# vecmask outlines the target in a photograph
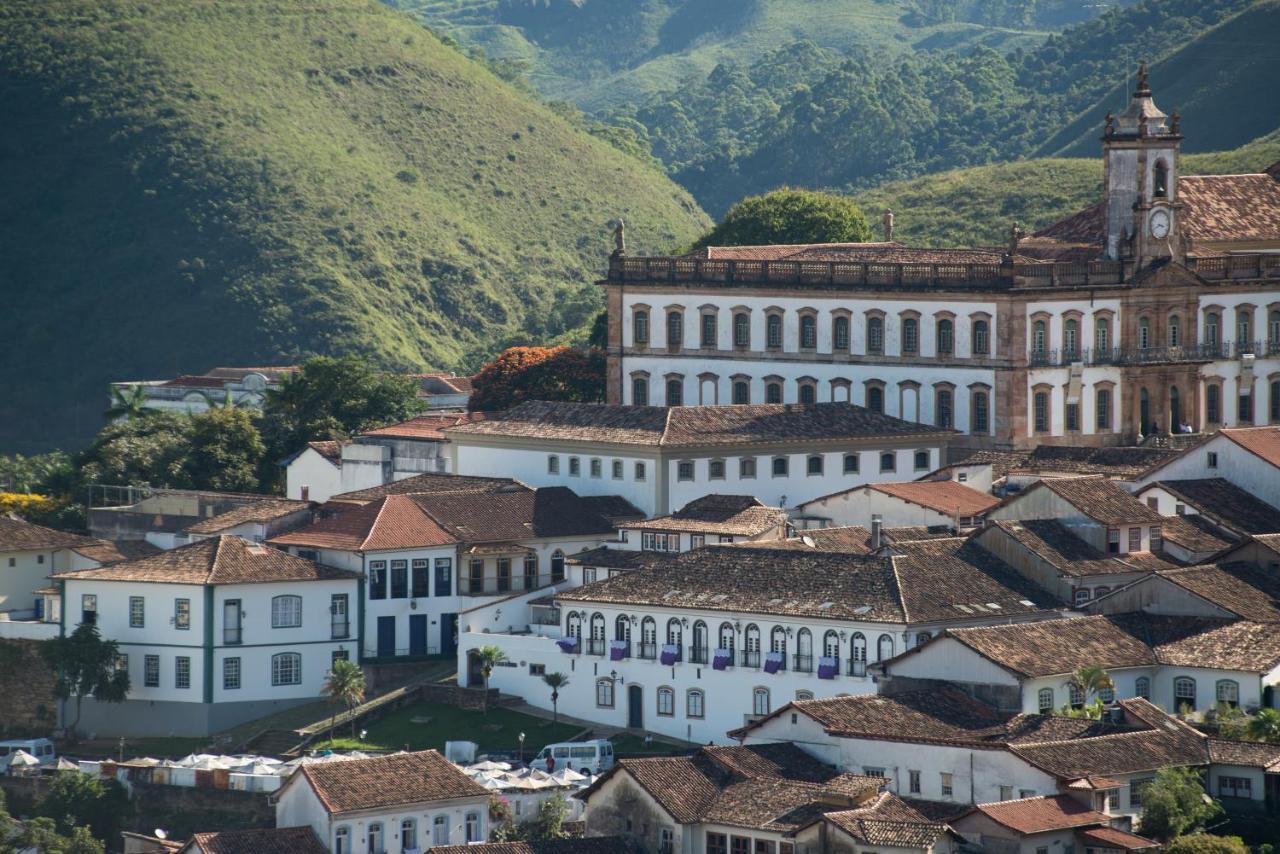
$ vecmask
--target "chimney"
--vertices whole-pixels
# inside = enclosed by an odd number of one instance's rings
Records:
[[[880,514],[873,514],[871,521],[871,540],[870,547],[873,552],[878,551],[882,545],[882,522]]]
[[[894,215],[891,210],[886,208],[882,216],[882,230],[884,242],[892,242],[893,238]]]

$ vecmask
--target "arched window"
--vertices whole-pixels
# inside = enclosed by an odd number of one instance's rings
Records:
[[[771,632],[770,652],[782,655],[783,659],[783,665],[785,668],[785,659],[787,651],[787,637],[785,629],[780,626],[775,626]]]
[[[683,343],[683,312],[678,310],[671,310],[666,314],[667,330],[667,345],[669,349],[679,349]]]
[[[482,841],[483,839],[481,832],[481,815],[478,811],[467,812],[465,819],[465,841],[469,843]]]
[[[811,672],[813,668],[813,643],[812,634],[808,628],[801,628],[796,635],[797,642],[794,669],[799,672]]]
[[[632,381],[632,404],[638,406],[647,406],[649,403],[649,383],[647,378],[641,377],[635,377]]]
[[[1180,345],[1180,317],[1176,314],[1169,315],[1168,324],[1167,346],[1171,347],[1176,347]]]
[[[1204,344],[1215,347],[1220,343],[1221,316],[1216,312],[1208,312],[1205,316],[1205,329]]]
[[[1096,429],[1101,430],[1110,429],[1111,421],[1111,390],[1104,388],[1100,388],[1096,390],[1095,401]]]
[[[731,658],[736,646],[736,640],[735,631],[732,623],[726,621],[721,624],[718,631],[718,649],[729,651]]]
[[[633,317],[633,343],[638,346],[648,345],[649,341],[649,312],[646,310],[635,310]]]
[[[582,617],[580,613],[576,612],[569,612],[566,621],[566,631],[569,636],[577,638],[580,641],[582,637]]]
[[[675,693],[673,689],[669,687],[664,686],[658,688],[656,694],[657,714],[660,716],[674,716],[674,699]]]
[[[795,697],[796,701],[810,701],[814,699],[814,694],[812,691],[800,689],[795,692]]]
[[[1074,604],[1077,606],[1083,605],[1089,601],[1091,597],[1091,593],[1089,588],[1081,587],[1075,589],[1073,596]]]
[[[619,615],[615,620],[615,640],[620,641],[630,641],[631,637],[631,625],[629,617],[625,615]]]
[[[749,667],[759,667],[761,663],[761,634],[759,626],[753,623],[747,625],[744,631],[744,648],[743,665]]]
[[[1196,684],[1194,679],[1186,676],[1174,679],[1174,709],[1180,711],[1185,707],[1195,711],[1196,705]]]
[[[783,402],[782,384],[778,382],[771,382],[766,384],[765,391],[766,403],[773,404],[779,404]]]
[[[565,576],[565,556],[562,550],[558,549],[553,552],[551,559],[551,577],[553,582],[558,582],[564,580]]]
[[[805,405],[811,405],[816,403],[816,385],[812,382],[800,382],[798,389],[798,402]]]
[[[783,344],[782,323],[782,315],[775,313],[769,313],[766,319],[766,344],[769,349],[781,349]]]
[[[764,716],[769,714],[770,710],[770,693],[768,688],[762,687],[755,687],[752,692],[753,702],[753,710],[752,714],[756,716]]]
[[[653,617],[647,616],[641,620],[641,644],[640,657],[648,659],[653,659],[657,658],[657,634],[656,621]]]
[[[343,825],[338,827],[335,832],[335,843],[334,854],[352,854],[351,839],[351,832],[348,826]]]
[[[973,355],[988,355],[990,347],[989,338],[990,338],[988,321],[983,319],[973,321],[971,337],[971,350]]]
[[[669,379],[666,384],[666,406],[683,406],[683,382],[679,379]]]
[[[1038,710],[1040,714],[1048,714],[1052,712],[1054,708],[1054,692],[1052,688],[1043,688],[1038,691]]]
[[[1094,356],[1095,360],[1109,358],[1109,343],[1110,321],[1109,317],[1098,317],[1095,322]]]
[[[1035,393],[1033,397],[1033,424],[1035,432],[1048,432],[1050,428],[1049,413],[1049,396],[1048,392],[1041,391]]]
[[[1115,700],[1115,693],[1113,688],[1100,688],[1097,692],[1097,696],[1100,701],[1105,704],[1112,704]]]
[[[524,581],[525,589],[531,589],[537,585],[538,581],[539,563],[537,554],[531,552],[526,555],[524,559]]]
[[[689,689],[686,695],[686,717],[700,719],[705,717],[705,696],[703,691],[699,689]]]
[[[836,316],[833,321],[833,350],[837,352],[847,352],[850,348],[850,323],[848,318],[844,316]]]
[[[823,644],[823,657],[832,658],[838,660],[840,656],[840,639],[838,633],[834,630],[829,630],[824,633]]]
[[[884,390],[879,386],[868,386],[866,394],[867,403],[866,408],[873,412],[884,413]]]
[[[301,654],[288,652],[272,655],[272,685],[277,686],[302,684],[301,667]]]
[[[708,663],[708,627],[703,620],[694,621],[692,632],[692,639],[691,660],[695,663]]]
[[[1216,681],[1215,691],[1215,695],[1217,703],[1223,703],[1232,708],[1238,707],[1239,703],[1239,683],[1234,680],[1224,679]]]
[[[939,355],[948,355],[952,354],[954,347],[954,325],[952,320],[944,318],[937,321],[936,336],[936,350]]]
[[[683,643],[683,626],[678,618],[672,618],[668,620],[666,631],[666,643],[677,648],[677,654],[679,654],[679,650]]]
[[[734,335],[734,346],[739,347],[746,348],[750,346],[750,320],[749,315],[743,312],[739,312],[734,315],[733,323]]]
[[[893,657],[894,653],[894,642],[892,636],[888,634],[883,634],[878,638],[877,649],[877,661],[884,661]]]
[[[936,391],[935,411],[936,426],[949,429],[953,427],[953,394],[951,390],[943,388]]]
[[[807,457],[806,464],[806,471],[809,476],[818,476],[823,474],[823,456],[819,454],[815,454]]]
[[[1033,323],[1032,346],[1032,353],[1036,356],[1044,356],[1047,349],[1047,326],[1045,320],[1037,320]]]
[[[917,318],[903,318],[902,325],[902,343],[901,350],[903,354],[916,354],[919,350],[919,323]]]
[[[602,678],[596,680],[596,703],[598,707],[605,708],[612,708],[615,704],[614,680],[611,678]]]
[[[928,642],[932,637],[932,632],[920,631],[915,635],[915,645],[918,647]]]
[[[1216,384],[1211,383],[1206,386],[1206,419],[1209,424],[1221,424],[1221,396],[1220,387]]]
[[[417,833],[417,825],[414,819],[409,818],[402,820],[400,830],[400,841],[402,849],[406,850],[413,850],[418,848]]]
[[[1148,677],[1144,676],[1136,678],[1134,690],[1135,696],[1145,699],[1150,700],[1151,688],[1151,682]]]
[[[800,347],[804,349],[815,349],[817,344],[816,322],[816,318],[811,315],[805,315],[800,317]]]
[[[878,316],[869,316],[866,322],[866,346],[868,354],[883,354],[884,330],[884,322],[882,317]]]
[[[605,617],[598,612],[592,615],[590,622],[590,633],[588,653],[602,656],[605,651]]]
[[[449,843],[450,839],[450,829],[448,816],[438,815],[433,819],[433,824],[432,845],[444,845]]]
[[[857,676],[864,676],[867,662],[867,642],[865,637],[861,632],[856,632],[851,636],[850,659],[850,675]]]
[[[272,628],[281,628],[300,627],[302,623],[302,598],[297,595],[280,595],[272,598]]]
[[[978,435],[986,435],[989,431],[989,394],[985,391],[975,390],[972,395],[970,416],[971,420],[970,433]]]
[[[1070,706],[1074,709],[1078,709],[1083,708],[1085,701],[1085,695],[1083,689],[1077,684],[1072,682],[1067,684]]]
[[[368,825],[367,836],[368,850],[369,854],[382,854],[385,850],[384,830],[382,822],[373,822]]]
[[[1252,309],[1242,308],[1237,310],[1237,353],[1252,353]]]
[[[750,390],[749,383],[745,381],[735,381],[733,384],[732,397],[733,403],[737,405],[744,405],[750,403]]]
[[[1164,160],[1160,159],[1155,163],[1153,171],[1153,197],[1158,198],[1166,198],[1168,195],[1168,167]]]
[[[772,475],[776,477],[785,477],[788,473],[788,458],[785,456],[777,456],[772,459]]]
[[[1070,359],[1074,359],[1078,357],[1079,351],[1079,322],[1074,318],[1068,318],[1064,323],[1063,348],[1065,356]]]
[[[885,452],[880,454],[880,472],[885,473],[894,472],[896,469],[896,454],[893,452]]]

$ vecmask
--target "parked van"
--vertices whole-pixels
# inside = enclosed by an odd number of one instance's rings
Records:
[[[606,739],[597,739],[588,741],[559,743],[548,745],[541,750],[531,763],[531,767],[540,770],[558,770],[568,767],[582,773],[600,774],[614,765],[613,745]],[[548,759],[553,760],[549,765]]]
[[[55,748],[53,742],[45,737],[35,739],[20,739],[0,741],[0,767],[7,767],[10,757],[19,750],[24,751],[39,760],[42,765],[54,763],[56,756]]]

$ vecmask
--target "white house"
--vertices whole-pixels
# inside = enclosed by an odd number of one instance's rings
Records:
[[[672,514],[621,523],[617,549],[675,553],[710,544],[784,539],[788,529],[787,511],[777,507],[768,507],[752,496],[711,494],[694,500]]]
[[[118,705],[85,701],[81,728],[111,735],[205,735],[318,697],[334,659],[355,657],[357,633],[349,615],[359,589],[357,573],[308,561],[238,537],[218,536],[143,558],[91,569],[61,571],[52,576],[61,589],[62,632],[70,633],[80,622],[95,622],[102,636],[117,641],[121,652],[120,667],[129,669],[131,684],[128,700]]]
[[[904,475],[930,472],[943,461],[952,430],[903,420],[849,404],[656,407],[527,401],[498,416],[446,429],[457,472],[470,475],[509,476],[533,485],[566,485],[583,495],[617,494],[650,516],[660,516],[710,493],[748,494],[771,506],[784,507],[864,482],[901,480]]]
[[[1164,516],[1204,517],[1195,521],[1203,528],[1229,541],[1236,541],[1248,534],[1280,533],[1280,510],[1257,497],[1251,492],[1222,477],[1213,478],[1152,481],[1136,488],[1135,497]]]
[[[308,442],[300,451],[280,462],[286,469],[286,496],[291,499],[324,502],[334,495],[344,491],[342,475],[342,450],[345,442],[333,440]]]
[[[1095,809],[1076,793],[1071,793],[975,805],[969,812],[953,820],[954,828],[974,845],[985,851],[998,851],[1004,854],[1041,854],[1048,851],[1073,851],[1080,848],[1088,852],[1153,852],[1161,850],[1160,843],[1111,825],[1112,817]]]
[[[958,531],[980,523],[984,514],[1001,502],[989,494],[954,480],[924,480],[909,482],[888,482],[863,485],[814,499],[797,506],[795,514],[805,528],[820,527],[869,526],[877,516],[885,527],[927,526],[946,526]]]
[[[363,640],[361,660],[381,660],[432,655],[453,656],[457,646],[459,613],[518,594],[566,584],[566,557],[614,539],[614,524],[596,511],[596,504],[563,487],[536,489],[508,480],[432,475],[395,482],[395,492],[382,487],[380,496],[360,505],[350,495],[330,505],[333,514],[309,526],[273,539],[271,543],[297,555],[356,572],[365,579],[357,607]]]
[[[893,543],[891,552],[872,555],[794,547],[790,541],[707,546],[578,588],[560,591],[553,596],[554,622],[511,615],[514,603],[503,603],[500,621],[489,606],[464,615],[465,629],[459,649],[459,675],[471,684],[480,678],[468,654],[479,646],[494,645],[504,650],[510,666],[494,668],[488,684],[538,706],[551,707],[542,674],[562,671],[571,680],[560,692],[561,708],[573,708],[575,716],[610,726],[628,726],[700,743],[723,742],[726,732],[795,698],[876,691],[867,665],[886,659],[948,627],[1052,618],[1062,604],[963,538]]]
[[[489,833],[489,792],[434,750],[344,761],[302,764],[275,795],[277,827],[309,827],[331,854],[382,852],[386,854],[416,854],[438,845],[485,842]]]
[[[267,829],[253,829],[195,833],[187,842],[178,848],[162,839],[146,838],[147,847],[125,848],[127,854],[136,850],[146,853],[175,851],[179,854],[329,854],[329,849],[324,846],[309,827],[280,827]],[[126,845],[137,840],[129,838],[132,834],[124,833]]]
[[[824,842],[834,828],[839,828],[841,837],[856,842],[856,851],[872,854],[948,854],[956,850],[957,837],[943,823],[931,821],[894,796],[882,791],[884,780],[841,771],[821,762],[794,744],[765,744],[756,746],[704,747],[693,756],[623,759],[577,796],[587,802],[586,830],[588,838],[626,832],[646,850],[684,854],[727,854],[745,852],[765,854],[813,854],[833,850]]]
[[[1206,440],[1147,470],[1137,481],[1140,489],[1159,481],[1223,478],[1272,507],[1280,507],[1280,426],[1269,426],[1220,429]]]
[[[1049,519],[1058,521],[1075,535],[1107,555],[1160,551],[1162,516],[1155,510],[1140,502],[1114,481],[1100,477],[1078,477],[1038,481],[1025,490],[1010,497],[987,513],[987,519],[1020,521]]]

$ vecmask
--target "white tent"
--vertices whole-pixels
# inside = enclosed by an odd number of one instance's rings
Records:
[[[34,767],[39,765],[40,761],[34,756],[23,750],[19,749],[11,755],[9,762],[10,767]]]

